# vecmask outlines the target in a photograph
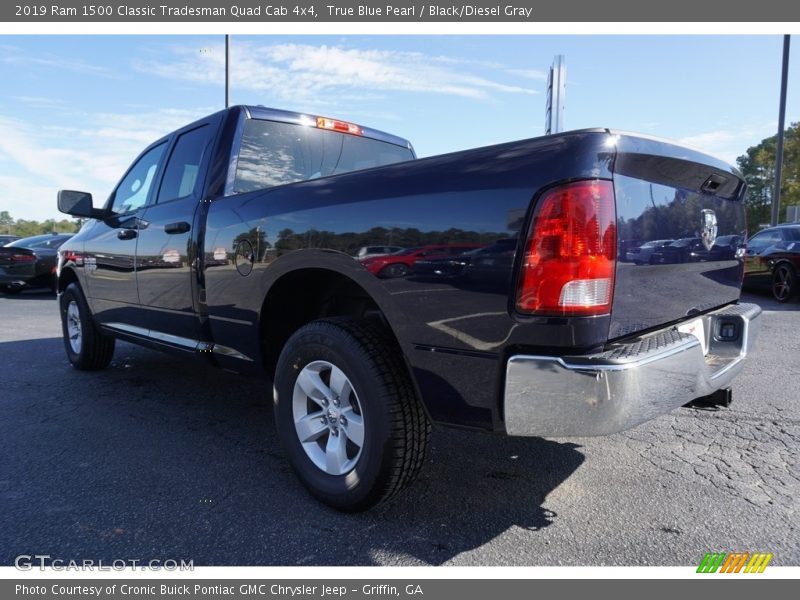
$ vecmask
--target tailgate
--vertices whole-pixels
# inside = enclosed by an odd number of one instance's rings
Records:
[[[618,239],[618,259],[609,339],[613,339],[661,326],[736,301],[739,297],[742,278],[746,232],[744,198],[745,184],[736,170],[718,159],[663,141],[620,135],[614,167],[614,184],[617,207]],[[636,255],[647,256],[647,260],[633,260]]]

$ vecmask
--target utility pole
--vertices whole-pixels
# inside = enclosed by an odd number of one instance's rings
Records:
[[[787,89],[790,42],[790,35],[784,35],[781,88],[779,110],[779,119],[777,139],[775,179],[775,183],[771,209],[771,225],[774,226],[778,223],[780,208],[781,189],[783,154],[784,147],[785,113]]]
[[[229,108],[229,80],[230,82],[229,73],[229,35],[225,33],[225,108]]]

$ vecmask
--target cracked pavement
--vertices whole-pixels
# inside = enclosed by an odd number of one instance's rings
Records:
[[[70,369],[63,352],[55,298],[32,292],[15,297],[0,296],[0,322],[14,324],[0,329],[0,515],[0,564],[11,564],[17,554],[45,554],[64,559],[193,559],[195,564],[508,565],[697,565],[707,551],[762,551],[774,553],[773,565],[800,565],[797,506],[800,495],[800,335],[800,303],[781,305],[764,296],[745,294],[744,301],[760,303],[765,310],[757,349],[735,382],[733,406],[722,410],[680,409],[627,432],[600,438],[542,440],[504,437],[436,428],[429,459],[418,481],[406,493],[374,511],[358,515],[341,515],[313,501],[297,482],[282,455],[273,430],[269,392],[264,384],[120,342],[111,368],[99,373],[80,373]]]

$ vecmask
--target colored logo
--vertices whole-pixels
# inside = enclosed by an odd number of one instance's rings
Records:
[[[773,557],[773,553],[752,553],[745,552],[741,553],[706,553],[703,559],[697,569],[696,573],[763,573],[769,563]]]

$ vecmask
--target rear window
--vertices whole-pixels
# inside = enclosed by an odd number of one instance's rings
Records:
[[[794,241],[800,241],[800,227],[786,227],[785,229],[786,239]]]
[[[363,169],[391,164],[413,159],[413,155],[410,149],[374,139],[299,125],[255,119],[249,119],[245,124],[233,187],[234,193],[241,193]]]

